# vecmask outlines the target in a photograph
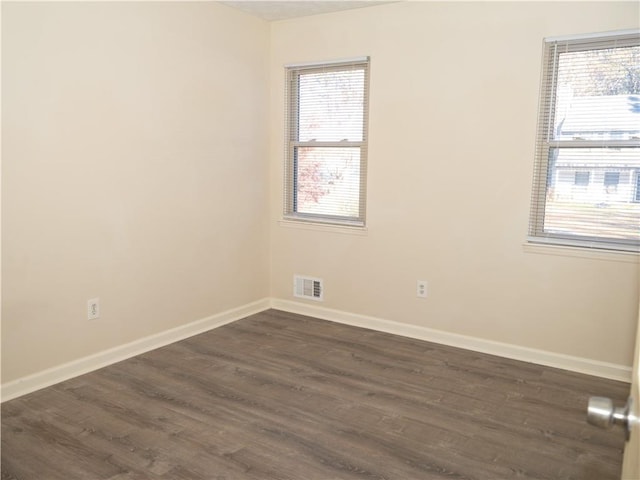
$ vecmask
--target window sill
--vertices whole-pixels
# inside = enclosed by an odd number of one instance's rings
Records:
[[[308,221],[283,219],[278,221],[278,225],[282,227],[316,231],[329,232],[334,233],[365,236],[368,235],[368,229],[364,226],[346,225],[332,224]]]
[[[631,252],[607,250],[582,247],[576,247],[563,245],[545,244],[541,243],[525,242],[523,246],[524,253],[552,255],[559,256],[583,258],[636,264],[640,263],[640,254],[637,252]]]

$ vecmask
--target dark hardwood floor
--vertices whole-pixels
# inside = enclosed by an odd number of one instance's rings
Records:
[[[624,438],[620,430],[598,430],[584,421],[588,396],[606,395],[623,404],[629,384],[617,382],[271,310],[2,404],[2,479],[64,480],[221,479],[255,480],[272,479],[319,480],[344,479],[549,479],[604,480],[619,479]]]

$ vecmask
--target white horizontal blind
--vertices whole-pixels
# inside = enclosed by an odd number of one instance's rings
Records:
[[[343,224],[364,225],[365,218],[367,141],[368,95],[368,58],[354,61],[322,65],[300,65],[287,68],[286,96],[287,107],[286,126],[285,217],[300,220]]]
[[[640,246],[640,32],[634,32],[545,41],[539,112],[533,192],[529,234],[529,241],[618,250],[637,251]]]

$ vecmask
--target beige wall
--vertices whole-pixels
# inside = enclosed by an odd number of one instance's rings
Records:
[[[639,267],[636,258],[559,255],[525,252],[523,246],[527,230],[543,37],[639,27],[638,3],[479,2],[475,3],[403,2],[341,13],[272,23],[271,32],[271,130],[272,190],[272,297],[292,300],[292,276],[295,272],[325,279],[324,307],[547,351],[630,366],[637,308]],[[278,225],[282,207],[283,65],[294,62],[328,60],[371,55],[368,229],[365,235]],[[429,299],[418,299],[415,294],[417,278],[429,281]]]
[[[269,296],[267,149],[269,24],[217,3],[76,2],[2,3],[2,76],[3,236],[2,383]],[[87,322],[86,301],[100,296],[102,313],[100,321]]]
[[[637,4],[477,3],[478,4],[406,2],[269,24],[216,3],[2,3],[2,379],[4,383],[266,297],[291,300],[291,279],[296,272],[325,278],[325,307],[576,356],[629,365],[638,291],[638,264],[618,257],[590,258],[524,252],[531,176],[541,47],[543,36],[637,27]],[[371,55],[370,161],[367,235],[281,226],[283,63],[329,59]],[[86,321],[86,300],[96,296],[101,297],[102,319]],[[414,297],[417,278],[429,280],[429,299]]]

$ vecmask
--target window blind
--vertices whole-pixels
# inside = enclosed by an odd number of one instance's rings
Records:
[[[369,66],[368,58],[324,64],[302,64],[286,68],[286,143],[284,216],[289,219],[364,226],[366,205],[367,135]]]
[[[547,40],[544,46],[532,203],[529,231],[529,241],[618,250],[638,251],[640,246],[640,31],[626,32]]]

